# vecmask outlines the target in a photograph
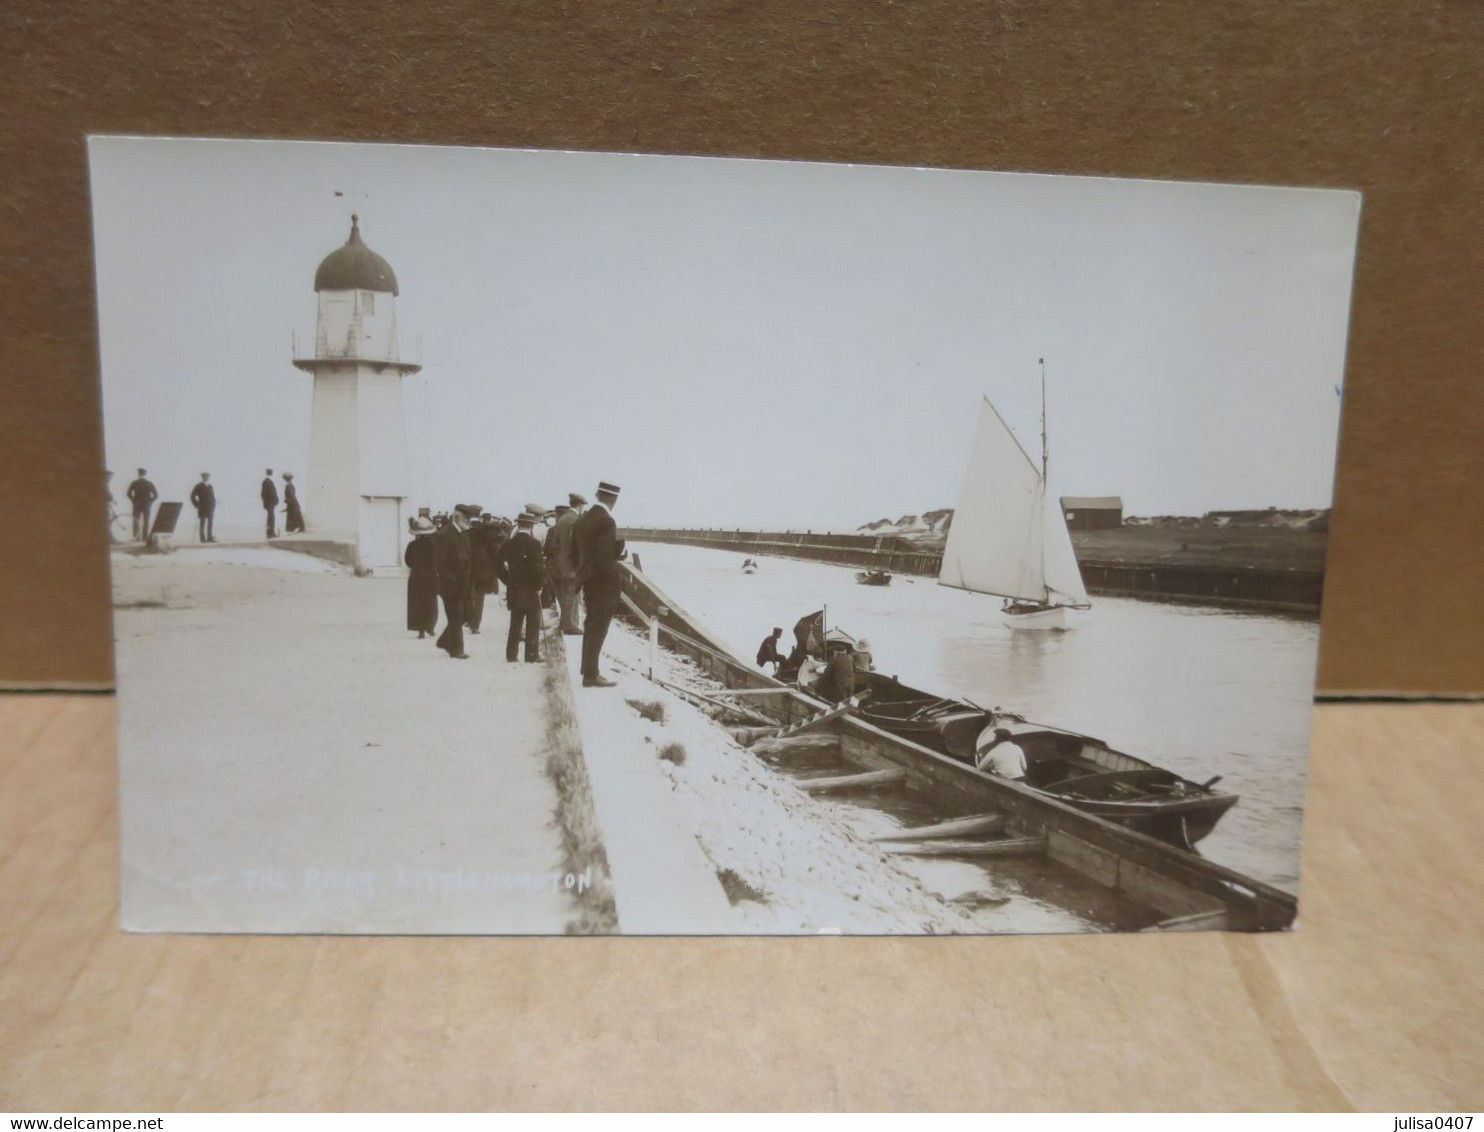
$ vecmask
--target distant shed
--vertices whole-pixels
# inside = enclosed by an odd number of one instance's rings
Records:
[[[1081,497],[1063,496],[1060,501],[1069,530],[1087,530],[1119,528],[1123,521],[1123,506],[1121,497]]]

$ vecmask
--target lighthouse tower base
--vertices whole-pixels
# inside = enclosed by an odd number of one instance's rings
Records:
[[[306,511],[314,537],[352,544],[360,565],[372,568],[400,567],[409,506],[405,420],[401,367],[360,361],[320,360],[314,367],[311,455]]]

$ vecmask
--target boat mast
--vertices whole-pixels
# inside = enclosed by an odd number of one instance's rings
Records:
[[[1046,385],[1044,357],[1037,359],[1040,368],[1042,409],[1041,418],[1042,444],[1042,467],[1041,471],[1043,496],[1049,488],[1048,470],[1049,462],[1049,453],[1047,437]],[[1043,504],[1042,524],[1043,529],[1040,541],[1040,575],[1043,587],[1043,603],[1050,605],[1051,592],[1046,582],[1045,559],[1045,521]]]
[[[1042,477],[1044,483],[1047,479],[1048,453],[1046,419],[1046,387],[1044,357],[1038,360],[1041,376],[1041,391],[1042,409],[1041,418],[1042,444]]]

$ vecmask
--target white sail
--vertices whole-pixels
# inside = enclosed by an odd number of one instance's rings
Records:
[[[949,530],[939,577],[940,584],[1002,597],[1053,604],[1085,605],[1089,602],[1059,502],[1049,494],[1040,469],[986,398],[983,406],[966,477]]]
[[[1048,594],[1047,601],[1052,604],[1087,605],[1089,600],[1076,558],[1062,507],[1057,496],[1050,495],[1048,490],[1045,509],[1044,580]]]
[[[950,525],[939,578],[940,584],[987,594],[1041,602],[1047,597],[1042,568],[1045,533],[1045,489],[1040,471],[986,397],[982,410],[963,488]]]

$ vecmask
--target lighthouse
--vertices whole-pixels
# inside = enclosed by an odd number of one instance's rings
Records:
[[[319,263],[314,282],[318,309],[312,356],[295,356],[293,365],[313,375],[310,464],[304,508],[315,535],[352,543],[361,564],[370,568],[401,565],[402,532],[408,515],[409,477],[403,378],[420,371],[420,365],[401,360],[395,311],[398,283],[389,263],[363,243],[357,215],[352,214],[348,240]]]

